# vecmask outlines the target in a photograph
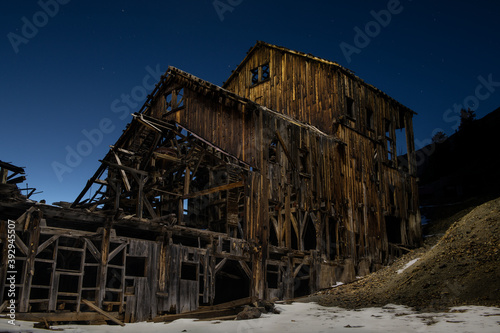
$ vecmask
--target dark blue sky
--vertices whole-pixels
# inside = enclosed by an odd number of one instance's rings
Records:
[[[500,44],[498,21],[500,6],[499,1],[426,1],[422,0],[356,1],[254,1],[247,0],[122,1],[43,0],[39,1],[2,1],[0,27],[0,111],[0,159],[26,168],[29,186],[44,192],[34,196],[35,200],[46,199],[48,203],[61,200],[73,201],[97,168],[99,163],[131,118],[122,116],[139,110],[146,91],[170,64],[220,86],[258,39],[334,61],[352,70],[360,77],[415,111],[414,125],[417,149],[426,144],[437,130],[452,134],[458,125],[456,105],[466,105],[476,109],[478,119],[500,106]],[[68,152],[79,150],[81,154],[68,158]]]

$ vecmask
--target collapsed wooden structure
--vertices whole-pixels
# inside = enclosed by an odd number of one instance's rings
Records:
[[[18,196],[0,197],[0,218],[2,222],[2,255],[0,299],[6,299],[6,220],[16,220],[17,276],[18,312],[54,312],[74,311],[84,318],[80,311],[89,302],[126,322],[145,320],[169,313],[179,313],[243,298],[284,299],[305,295],[340,281],[346,282],[380,268],[405,248],[417,246],[421,239],[412,126],[412,111],[336,63],[258,41],[222,88],[175,68],[170,67],[109,152],[76,200],[67,208],[40,204]],[[408,161],[399,161],[396,155],[396,130],[405,132]]]

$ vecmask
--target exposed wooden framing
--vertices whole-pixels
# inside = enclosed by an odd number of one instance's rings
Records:
[[[125,326],[125,324],[110,314],[102,310],[97,306],[88,300],[82,299],[82,302],[93,310],[104,316],[110,320],[121,326]]]
[[[206,195],[213,193],[232,189],[241,187],[245,186],[243,181],[239,181],[239,182],[223,185],[205,190],[193,193],[189,193],[182,196],[182,199],[188,199]]]
[[[222,88],[170,67],[115,144],[69,208],[37,204],[18,195],[18,189],[11,182],[25,170],[0,161],[0,215],[2,235],[6,233],[6,219],[16,220],[16,252],[23,269],[19,315],[40,320],[39,313],[54,312],[46,317],[48,321],[104,320],[114,318],[121,323],[145,320],[171,320],[184,317],[183,310],[202,318],[209,316],[226,317],[251,298],[293,298],[329,286],[336,281],[348,282],[355,278],[355,271],[366,273],[368,267],[381,267],[397,255],[419,244],[420,234],[415,159],[412,126],[413,112],[335,63],[259,41]],[[407,132],[408,170],[400,168],[395,157],[395,129],[403,127]],[[249,69],[269,67],[269,79],[249,86]],[[5,275],[6,252],[2,251],[0,275]],[[100,313],[79,313],[81,303]],[[165,103],[168,93],[172,98],[171,111]],[[5,301],[5,282],[3,278],[0,295]],[[182,89],[183,97],[179,108],[177,95]],[[372,110],[372,123],[368,121],[367,109]]]
[[[131,190],[131,187],[127,177],[124,169],[120,169],[120,174],[121,174],[124,185],[127,192]],[[120,159],[116,153],[117,152],[113,152],[115,158],[118,165],[121,166],[122,166]]]

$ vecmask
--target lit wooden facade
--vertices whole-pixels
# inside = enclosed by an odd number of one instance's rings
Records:
[[[28,297],[22,302],[20,311],[57,311],[64,308],[76,311],[88,301],[126,321],[141,320],[252,296],[259,298],[292,298],[367,274],[386,264],[403,249],[420,245],[420,230],[412,128],[413,112],[335,63],[298,52],[259,42],[250,51],[222,88],[177,69],[170,67],[112,148],[70,209],[9,200],[0,202],[2,223],[8,218],[17,219],[19,264],[24,269],[17,288]],[[409,161],[403,164],[396,157],[396,132],[405,129]],[[42,278],[36,267],[42,267],[51,276]],[[7,273],[2,265],[2,277]]]

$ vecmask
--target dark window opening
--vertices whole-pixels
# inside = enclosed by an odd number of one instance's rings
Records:
[[[372,110],[368,108],[366,110],[366,127],[371,130],[375,129],[374,128],[374,115],[373,110]]]
[[[143,277],[147,276],[146,275],[146,257],[141,257],[127,256],[126,261],[126,276]]]
[[[52,263],[48,263],[35,261],[35,274],[33,278],[37,277],[35,282],[34,280],[34,285],[46,286],[50,286],[52,273]]]
[[[113,289],[121,289],[122,287],[122,277],[123,271],[124,270],[113,267],[108,267],[106,278],[106,288]],[[107,300],[110,300],[115,298],[111,296],[109,299],[107,296]]]
[[[251,82],[253,86],[259,82],[259,68],[257,67],[258,68],[251,69]]]
[[[32,300],[49,299],[49,292],[50,290],[45,288],[31,287],[30,294],[29,298]]]
[[[255,85],[261,82],[263,82],[269,79],[270,77],[270,68],[269,63],[266,63],[258,67],[254,68],[250,70],[251,74],[251,85]]]
[[[85,267],[85,273],[83,276],[82,287],[87,288],[95,287],[97,284],[98,267],[96,266],[89,266]]]
[[[57,269],[75,271],[77,272],[81,270],[82,252],[78,252],[70,250],[64,250],[59,248],[57,256]]]
[[[197,264],[189,263],[182,263],[181,270],[181,279],[186,280],[197,281],[198,279],[198,266]]]
[[[347,117],[352,118],[350,119],[355,119],[355,104],[353,99],[349,97],[346,97],[346,113]]]
[[[317,241],[316,236],[316,231],[311,219],[309,218],[308,217],[306,224],[305,229],[306,227],[304,238],[304,250],[315,250],[316,248]]]
[[[78,292],[79,278],[78,276],[70,275],[62,275],[64,276],[59,279],[58,292],[76,293]]]
[[[407,150],[406,137],[406,131],[405,127],[401,127],[403,128],[397,129],[395,132],[396,136],[396,140],[397,155],[400,156],[406,154]]]
[[[267,268],[267,273],[266,277],[267,283],[268,288],[277,289],[279,285],[279,266],[273,265],[268,265]]]
[[[308,295],[310,294],[310,270],[309,266],[305,265],[303,265],[294,279],[294,297],[298,297]],[[296,269],[298,266],[294,268]]]
[[[231,301],[247,297],[250,295],[250,281],[238,262],[233,260],[228,260],[216,275],[215,280],[215,292],[214,305]]]
[[[269,63],[265,63],[267,64],[262,65],[261,70],[261,81],[263,81],[269,79],[270,75],[270,70]]]
[[[388,242],[394,244],[401,244],[402,240],[401,235],[401,219],[393,216],[386,216],[385,220],[386,224],[386,230],[387,234]]]

